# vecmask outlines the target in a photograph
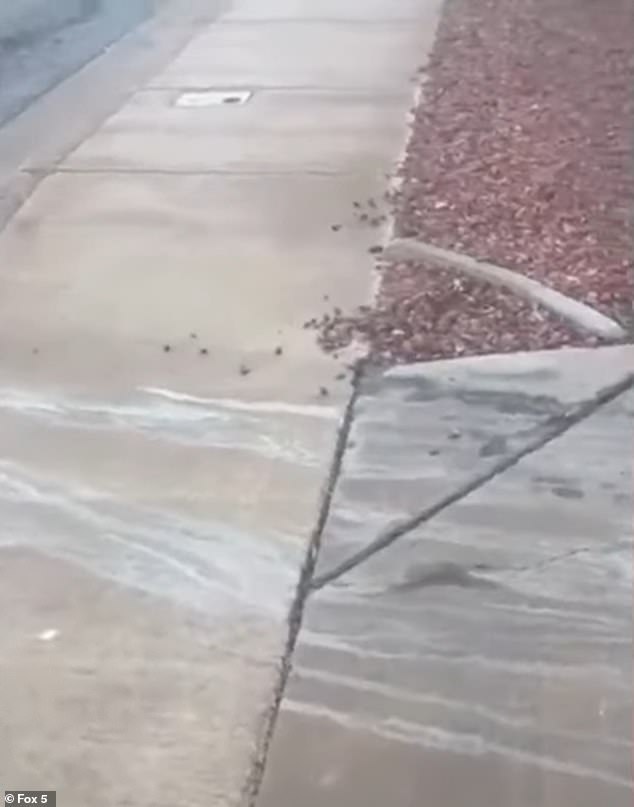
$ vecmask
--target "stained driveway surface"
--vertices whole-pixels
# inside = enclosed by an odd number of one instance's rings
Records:
[[[511,805],[550,807],[626,807],[632,803],[631,770],[631,442],[634,394],[622,390],[575,425],[375,555],[311,595],[270,754],[260,805],[440,807]],[[631,376],[632,351],[618,348],[594,352],[568,351],[434,363],[397,370],[365,383],[356,406],[356,415],[316,573],[325,576],[396,520],[417,513],[528,444],[574,410],[576,402]]]

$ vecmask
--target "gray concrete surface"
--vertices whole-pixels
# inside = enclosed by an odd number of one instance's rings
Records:
[[[7,40],[22,40],[39,35],[42,31],[53,30],[77,21],[85,16],[90,6],[97,3],[84,0],[3,0],[0,4],[0,42],[5,44]]]
[[[62,81],[34,100],[17,115],[0,128],[0,231],[4,227],[49,171],[99,128],[106,118],[118,110],[137,89],[146,85],[200,30],[216,21],[227,0],[170,0],[158,6],[158,12],[130,30]],[[46,173],[28,172],[28,165],[47,165]]]
[[[308,20],[313,19],[366,22],[370,24],[391,19],[418,21],[421,9],[420,0],[401,0],[388,4],[381,0],[320,0],[319,5],[301,0],[241,0],[232,6],[225,16],[227,21],[235,21]]]
[[[0,14],[0,126],[16,116],[35,100],[107,48],[115,41],[158,9],[167,0],[46,0],[21,1],[16,4],[12,2],[9,10]]]
[[[236,25],[216,8],[177,62],[140,90],[69,158],[45,145],[21,165],[40,181],[0,236],[0,573],[7,582],[0,596],[0,780],[5,787],[55,788],[64,805],[238,805],[259,754],[286,640],[288,611],[312,533],[341,417],[350,393],[343,360],[323,357],[302,322],[335,304],[360,304],[372,293],[373,263],[366,249],[379,236],[355,223],[353,201],[383,194],[388,170],[402,147],[412,76],[433,36],[439,2],[422,3],[408,26],[394,25],[394,2],[374,5],[375,16],[341,32],[309,2],[314,25],[301,32],[313,64],[305,59],[270,3],[271,21],[239,23],[260,41],[260,68],[268,83],[245,107],[191,110],[173,106],[191,65],[202,87],[234,88],[253,71],[252,53],[235,51]],[[379,42],[388,58],[384,85],[374,88],[375,66],[365,51]],[[290,87],[294,65],[310,89]],[[332,62],[332,37],[349,49]],[[344,0],[338,13],[358,9],[358,3]],[[368,141],[359,156],[355,141]],[[240,13],[239,1],[224,11]]]
[[[631,446],[634,399],[631,390],[591,414],[586,420],[324,589],[310,596],[289,683],[278,720],[258,807],[286,804],[379,807],[516,805],[520,807],[593,807],[599,803],[625,807],[632,802],[632,634],[632,479]],[[362,389],[320,555],[318,573],[325,572],[372,539],[383,526],[425,507],[506,451],[532,436],[576,401],[634,371],[632,348],[604,348],[594,352],[574,351],[462,360],[402,368],[367,382]]]
[[[381,195],[402,144],[414,73],[433,40],[440,2],[328,0],[318,7],[306,0],[239,1],[202,7],[160,40],[172,54],[201,19],[197,36],[169,67],[147,58],[124,92],[145,83],[102,127],[93,108],[64,97],[72,136],[62,148],[60,132],[27,155],[18,148],[29,129],[12,129],[11,148],[34,192],[0,235],[0,776],[3,787],[53,788],[68,807],[177,803],[224,807],[246,803],[247,783],[261,754],[287,636],[287,615],[314,526],[341,416],[350,393],[344,358],[323,357],[302,322],[338,304],[348,308],[369,298],[374,275],[368,248],[381,235],[356,223],[352,202]],[[258,805],[404,805],[582,807],[631,804],[631,396],[623,396],[544,449],[311,599]],[[320,559],[320,574],[369,541],[384,524],[422,506],[543,427],[544,422],[631,370],[631,349],[481,359],[402,368],[365,381]],[[253,89],[245,107],[185,109],[174,106],[181,90]],[[107,84],[106,60],[76,75],[85,99]],[[151,53],[158,40],[140,35],[134,47]]]
[[[198,173],[317,173],[363,175],[379,178],[391,169],[394,155],[386,152],[385,143],[399,143],[403,135],[403,115],[409,101],[408,87],[404,85],[404,91],[395,93],[313,90],[258,91],[246,105],[185,108],[175,106],[179,92],[150,91],[137,95],[133,102],[109,121],[99,134],[85,143],[70,157],[65,166],[66,171],[152,171],[163,165],[162,171]],[[162,122],[161,128],[153,125],[159,115]],[[218,88],[237,85],[218,82]]]

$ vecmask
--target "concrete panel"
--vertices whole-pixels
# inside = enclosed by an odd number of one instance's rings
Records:
[[[367,250],[382,239],[381,230],[359,223],[352,202],[383,199],[387,172],[401,150],[412,86],[406,82],[432,32],[414,25],[297,28],[246,24],[252,34],[213,21],[220,3],[182,3],[199,9],[201,34],[161,86],[143,90],[61,166],[61,149],[38,149],[40,169],[54,167],[0,237],[0,515],[0,701],[0,778],[4,787],[55,787],[67,807],[175,804],[239,805],[273,698],[286,635],[288,610],[313,526],[339,423],[350,391],[344,360],[323,356],[303,322],[335,307],[348,308],[368,301],[374,260]],[[217,90],[260,75],[252,101],[243,106],[188,109],[176,107],[184,68]],[[264,91],[261,86],[281,80],[289,92]],[[185,37],[193,20],[174,21]],[[333,48],[340,49],[338,71],[332,60]],[[323,82],[327,91],[304,91]]]
[[[299,87],[372,90],[395,89],[402,92],[425,57],[426,49],[433,40],[436,17],[440,3],[434,0],[416,24],[410,22],[375,25],[334,22],[286,22],[255,24],[226,24],[215,26],[202,34],[189,45],[178,59],[154,82],[156,86],[183,87],[229,85],[242,85],[258,87]]]
[[[286,804],[381,807],[387,802],[400,807],[430,803],[450,807],[504,805],[551,807],[592,807],[601,803],[625,807],[632,801],[632,625],[632,477],[630,440],[634,411],[634,397],[629,392],[348,574],[313,595],[309,601],[258,807]],[[455,450],[445,450],[448,401],[455,396],[467,407],[458,442],[485,442],[509,426],[505,416],[515,410],[518,441],[540,425],[525,422],[531,404],[568,406],[575,377],[586,376],[602,361],[614,376],[623,378],[631,369],[631,352],[584,352],[589,364],[584,374],[578,352],[559,351],[539,368],[539,358],[526,358],[523,390],[519,390],[523,357],[489,362],[489,390],[481,363],[469,377],[470,360],[431,365],[427,386],[402,370],[398,389],[390,378],[377,382],[370,400],[361,400],[354,440],[360,448],[344,468],[322,550],[322,565],[328,567],[376,536],[380,525],[430,503],[429,479],[444,480],[444,494],[469,474]],[[377,514],[377,479],[381,480],[385,506],[382,520]],[[412,488],[413,452],[417,452],[418,504]],[[504,389],[502,366],[516,360]],[[410,485],[409,495],[398,497],[402,484]]]
[[[222,19],[232,21],[319,20],[332,20],[368,22],[372,23],[394,20],[404,20],[419,21],[425,12],[425,4],[418,0],[322,0],[318,3],[301,0],[234,0],[232,8],[223,15]],[[427,2],[428,7],[434,2]]]
[[[349,307],[366,299],[373,260],[367,249],[379,237],[377,231],[357,222],[351,202],[377,195],[381,179],[357,177],[206,177],[142,175],[57,175],[42,186],[8,227],[0,244],[0,337],[3,373],[20,386],[31,382],[107,395],[140,387],[159,387],[211,397],[265,398],[322,404],[346,399],[347,383],[334,380],[345,366],[316,348],[314,332],[303,329],[304,321],[336,306]],[[322,384],[330,390],[329,400],[319,398]],[[243,363],[253,372],[240,374]],[[278,345],[283,348],[283,356],[274,355]]]
[[[58,802],[76,807],[88,803],[97,807],[133,803],[142,807],[170,802],[219,807],[237,802],[252,756],[254,743],[274,686],[283,626],[247,613],[192,612],[160,596],[152,596],[88,573],[74,562],[51,557],[46,550],[21,548],[22,533],[13,520],[6,522],[5,487],[0,495],[3,524],[0,557],[0,660],[2,731],[0,738],[0,774],[3,788],[14,789],[56,789]],[[87,553],[95,533],[94,525],[83,531]],[[56,521],[56,509],[51,505],[46,518]]]
[[[319,559],[317,573],[323,573],[354,552],[364,547],[388,523],[432,505],[476,474],[488,471],[506,454],[522,446],[524,440],[536,437],[549,419],[563,414],[571,405],[620,380],[627,369],[634,366],[634,347],[622,346],[593,351],[566,349],[564,362],[559,351],[490,356],[407,365],[389,370],[385,376],[365,379],[351,432],[351,447],[347,450],[337,492],[345,502],[340,513],[336,508],[326,529],[326,539]],[[597,520],[591,519],[576,527],[580,531],[597,529]],[[550,511],[543,516],[551,519],[556,516]],[[363,513],[361,518],[352,518],[354,512]]]
[[[70,157],[65,165],[72,170],[105,170],[267,172],[311,171],[383,174],[391,169],[403,137],[403,119],[408,107],[408,95],[386,96],[314,92],[265,92],[256,93],[245,105],[218,105],[196,108],[176,106],[178,95],[170,92],[146,92],[139,95]]]
[[[69,206],[36,227],[23,229],[13,258],[34,248],[26,262],[1,263],[18,276],[10,298],[19,308],[2,337],[3,369],[0,390],[0,577],[0,713],[0,774],[4,787],[56,788],[67,805],[158,804],[166,798],[201,806],[237,804],[273,693],[286,634],[286,617],[317,510],[319,493],[333,447],[339,417],[334,390],[330,400],[321,399],[311,379],[312,406],[281,402],[270,382],[293,371],[259,343],[255,316],[243,306],[225,316],[255,325],[254,347],[279,365],[270,375],[253,361],[253,377],[242,379],[234,363],[230,382],[244,381],[240,399],[184,396],[188,387],[222,395],[222,345],[200,357],[199,346],[210,343],[208,300],[196,341],[187,333],[169,356],[129,331],[157,323],[152,293],[167,316],[189,299],[177,294],[187,258],[175,262],[181,276],[163,298],[157,291],[157,261],[165,242],[158,239],[153,258],[145,263],[147,294],[129,278],[135,267],[123,227],[94,254],[95,232],[105,224],[96,211],[103,202],[92,177],[76,198],[65,186]],[[70,246],[63,223],[78,236],[89,220],[93,226]],[[128,269],[109,275],[107,261]],[[156,372],[163,358],[173,370]],[[273,400],[248,402],[269,392]]]

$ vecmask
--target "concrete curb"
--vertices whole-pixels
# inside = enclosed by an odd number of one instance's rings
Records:
[[[540,304],[571,324],[577,329],[597,336],[607,341],[621,341],[627,336],[626,331],[615,321],[592,308],[543,285],[534,280],[507,269],[413,239],[403,238],[392,240],[386,247],[382,255],[383,259],[402,261],[430,261],[440,266],[454,269],[475,278],[506,289],[530,302]]]

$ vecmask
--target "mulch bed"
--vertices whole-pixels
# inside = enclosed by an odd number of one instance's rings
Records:
[[[632,178],[634,100],[634,15],[632,0],[447,0],[432,57],[423,72],[426,79],[421,103],[415,113],[409,149],[402,170],[403,182],[395,201],[395,230],[398,235],[415,238],[520,271],[629,325],[632,317],[634,254],[631,220],[634,201]],[[334,350],[359,335],[369,342],[373,356],[389,361],[408,361],[467,354],[597,343],[578,334],[552,316],[491,287],[436,269],[396,264],[383,266],[377,306],[316,321],[323,347]]]

